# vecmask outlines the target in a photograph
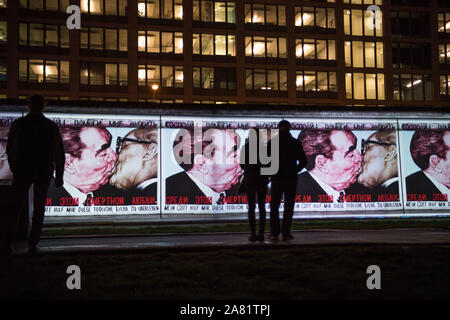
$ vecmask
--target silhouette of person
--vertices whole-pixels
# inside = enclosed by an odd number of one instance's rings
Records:
[[[293,214],[298,172],[301,171],[307,162],[306,157],[301,142],[293,137],[290,132],[290,124],[287,120],[283,120],[278,124],[279,134],[272,139],[278,139],[279,147],[278,155],[279,157],[279,169],[277,173],[271,177],[271,200],[270,223],[271,229],[269,239],[274,240],[278,239],[280,231],[279,205],[284,194],[284,208],[283,219],[281,229],[283,240],[285,241],[293,239],[291,232],[291,226]],[[267,149],[271,150],[271,146]]]
[[[245,185],[245,192],[247,193],[248,209],[248,215],[250,230],[249,241],[263,241],[264,237],[265,223],[266,219],[265,200],[267,192],[268,177],[261,174],[262,164],[260,160],[260,144],[259,129],[252,129],[249,133],[249,137],[242,148],[241,155],[241,159],[240,163],[244,170],[244,177],[243,182]],[[256,196],[258,200],[259,216],[259,232],[256,236],[256,223],[255,218]]]
[[[23,213],[23,208],[29,189],[33,184],[34,197],[33,201],[34,209],[30,234],[28,240],[28,251],[36,252],[41,233],[45,211],[45,202],[50,181],[55,170],[56,172],[55,185],[59,187],[63,186],[64,156],[64,148],[60,133],[57,125],[42,114],[45,102],[42,95],[32,95],[29,100],[29,113],[13,122],[10,129],[8,138],[7,149],[8,162],[13,174],[13,188],[15,196],[15,209],[11,214],[9,227],[12,254],[16,248],[17,232],[18,224]]]

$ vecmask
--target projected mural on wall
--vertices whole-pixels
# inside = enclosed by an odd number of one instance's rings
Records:
[[[241,150],[252,128],[260,128],[264,133],[263,143],[267,143],[277,133],[276,128],[280,118],[196,117],[183,117],[116,115],[46,114],[59,125],[64,142],[66,157],[63,188],[56,188],[51,183],[47,201],[47,215],[173,214],[194,213],[242,213],[247,211],[247,195],[238,193],[244,171],[239,162]],[[331,216],[363,211],[369,213],[382,209],[385,215],[402,213],[403,209],[449,209],[450,168],[449,164],[450,128],[448,121],[427,120],[365,119],[344,120],[338,119],[287,118],[292,124],[291,134],[301,141],[308,160],[307,166],[299,173],[295,203],[296,216],[326,215]],[[4,151],[10,124],[20,114],[2,113],[0,125],[1,143],[0,180],[4,182],[12,180]],[[270,208],[270,183],[265,205]]]

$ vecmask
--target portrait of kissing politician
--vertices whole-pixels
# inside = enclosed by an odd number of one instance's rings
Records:
[[[302,144],[307,160],[306,171],[298,175],[296,195],[311,196],[311,202],[343,202],[350,198],[346,195],[362,195],[369,194],[370,190],[356,182],[360,172],[363,158],[361,154],[357,149],[357,138],[351,130],[344,130],[306,129],[301,131],[298,137]],[[358,198],[352,201],[359,202]]]
[[[242,174],[242,170],[239,163],[239,157],[240,137],[234,130],[214,129],[216,128],[196,130],[193,128],[179,130],[173,142],[173,151],[178,164],[183,170],[180,172],[170,176],[166,180],[165,188],[166,204],[179,204],[178,199],[187,199],[187,204],[225,204],[227,196],[237,195],[238,183]]]
[[[100,196],[122,196],[124,199],[124,205],[135,204],[157,204],[157,186],[158,164],[158,128],[138,128],[130,131],[123,137],[117,137],[116,146],[116,153],[118,157],[108,184],[102,187],[97,193]],[[135,200],[137,196],[140,197],[139,201]]]
[[[60,129],[65,151],[64,180],[63,188],[56,188],[54,184],[54,178],[50,183],[48,194],[52,206],[82,206],[91,205],[97,191],[108,182],[117,159],[117,155],[111,148],[112,135],[106,128],[100,127],[95,127],[83,126],[81,127],[64,127]]]

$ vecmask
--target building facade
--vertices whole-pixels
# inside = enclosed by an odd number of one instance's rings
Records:
[[[0,0],[0,98],[22,98],[39,92],[51,99],[183,103],[216,103],[351,106],[369,105],[386,106],[450,106],[450,2],[445,0],[326,0],[316,1],[276,0],[247,0],[241,1],[219,0]],[[69,30],[65,24],[69,16],[65,9],[72,4],[81,7],[81,30]]]

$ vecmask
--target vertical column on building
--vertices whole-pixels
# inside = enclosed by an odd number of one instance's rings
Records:
[[[296,53],[295,22],[295,6],[293,0],[289,0],[286,4],[286,16],[287,38],[287,43],[288,65],[287,79],[288,89],[288,105],[296,105]]]
[[[430,1],[430,23],[431,47],[432,73],[433,93],[432,91],[433,97],[433,106],[441,106],[440,91],[440,73],[439,50],[439,35],[437,22],[437,18],[439,6],[437,1]]]
[[[344,9],[342,0],[337,0],[336,3],[335,13],[336,17],[336,58],[337,66],[336,81],[338,96],[338,105],[346,105],[346,88],[345,55],[345,43],[344,39],[345,35],[344,30]]]
[[[137,0],[128,0],[127,14],[128,20],[128,37],[127,41],[128,49],[128,100],[133,102],[137,101],[137,85],[138,87],[137,78],[137,46],[138,48],[137,39]]]
[[[393,104],[393,92],[394,90],[393,81],[394,73],[393,75],[392,48],[393,43],[392,40],[392,18],[391,20],[392,13],[389,5],[382,8],[383,22],[384,56],[384,63],[385,85],[385,105],[390,106]]]
[[[192,27],[193,13],[193,0],[183,0],[183,21],[184,25],[183,40],[183,50],[184,58],[183,75],[184,97],[184,103],[192,103],[193,99],[193,66],[192,62],[193,52]]]
[[[18,23],[17,19],[18,15],[18,6],[16,2],[11,1],[7,8],[7,43],[8,47],[7,72],[7,98],[12,99],[16,99],[18,95],[17,84],[18,86]]]
[[[69,96],[70,100],[80,100],[80,45],[80,36],[81,30],[72,29],[74,30],[69,30],[69,63],[70,67],[69,72]],[[80,7],[80,0],[71,0],[69,5],[76,5]],[[81,27],[83,27],[83,13],[81,16]]]
[[[246,83],[245,60],[245,10],[244,1],[236,1],[235,4],[236,15],[235,19],[236,27],[236,61],[237,93],[236,102],[239,104],[245,104]]]

